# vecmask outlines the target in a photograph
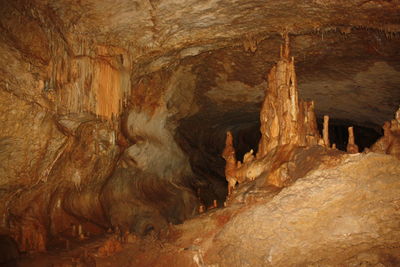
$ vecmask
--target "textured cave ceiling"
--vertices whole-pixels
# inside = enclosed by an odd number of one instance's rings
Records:
[[[2,5],[2,29],[8,34],[2,37],[28,55],[44,63],[48,62],[53,55],[49,55],[46,31],[50,28],[62,37],[67,53],[76,57],[91,55],[95,45],[115,46],[125,52],[131,63],[130,70],[131,81],[135,81],[146,75],[182,64],[190,66],[196,77],[197,102],[207,110],[218,109],[227,110],[233,104],[243,110],[242,104],[247,110],[258,110],[266,83],[265,74],[277,59],[282,34],[288,32],[292,37],[292,54],[296,58],[301,97],[315,100],[318,115],[328,114],[333,117],[368,124],[381,125],[383,121],[389,119],[400,99],[399,53],[399,1],[367,1],[363,0],[347,1],[314,0],[302,1],[131,1],[127,0],[107,1],[62,1],[13,1]],[[243,49],[247,42],[255,45],[255,52]],[[20,37],[23,27],[28,29],[28,36]]]

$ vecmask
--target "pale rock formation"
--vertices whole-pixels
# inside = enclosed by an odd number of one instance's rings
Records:
[[[294,63],[294,59],[290,57],[289,38],[286,34],[284,46],[281,47],[281,57],[277,64],[271,70],[268,75],[268,87],[265,91],[265,97],[260,114],[261,130],[261,139],[258,146],[258,150],[255,161],[252,156],[252,150],[244,155],[243,164],[237,166],[232,143],[232,134],[227,134],[226,145],[223,155],[227,162],[226,164],[225,173],[227,181],[231,181],[228,190],[230,194],[234,185],[238,181],[254,180],[262,174],[268,173],[267,183],[280,187],[287,183],[290,179],[287,174],[287,168],[281,164],[286,162],[292,157],[295,148],[316,145],[319,143],[320,137],[317,126],[313,102],[307,102],[299,101],[298,96],[297,83]],[[324,131],[324,143],[328,143],[326,135]]]
[[[255,158],[253,149],[252,149],[244,155],[243,159],[243,163],[247,163],[253,161],[254,159]]]
[[[288,187],[270,197],[264,196],[267,200],[250,207],[243,213],[231,219],[216,236],[211,246],[206,242],[209,254],[206,264],[217,263],[222,266],[240,266],[246,264],[250,266],[351,266],[345,263],[348,259],[364,252],[370,254],[375,250],[383,264],[386,254],[398,255],[400,233],[398,227],[399,220],[398,216],[400,180],[400,165],[390,156],[371,153],[351,155],[342,154],[333,165],[332,157],[315,171],[311,172]]]
[[[284,46],[281,49],[281,57],[277,64],[271,70],[268,75],[268,87],[265,92],[265,97],[260,114],[261,130],[262,134],[257,154],[257,159],[264,156],[275,147],[290,144],[302,146],[317,144],[319,137],[317,129],[314,111],[314,105],[312,102],[308,103],[298,100],[297,82],[294,63],[294,59],[289,57],[290,50],[289,47],[289,38],[286,34]]]
[[[329,132],[329,116],[325,115],[324,117],[323,126],[323,136],[324,144],[326,147],[330,147]]]
[[[235,150],[233,146],[233,138],[232,134],[229,130],[226,134],[226,136],[225,147],[222,153],[222,157],[224,158],[226,162],[225,171],[225,176],[228,183],[228,196],[232,193],[235,186],[238,181],[236,173],[237,166],[236,155]]]
[[[359,152],[358,146],[355,143],[354,136],[354,132],[353,127],[349,127],[348,130],[348,140],[347,149],[346,149],[348,153],[354,154]]]
[[[394,120],[389,121],[384,123],[383,128],[384,132],[384,136],[379,139],[370,149],[372,152],[388,154],[392,155],[399,159],[400,159],[400,107],[396,112]]]

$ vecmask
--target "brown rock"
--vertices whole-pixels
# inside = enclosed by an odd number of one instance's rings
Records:
[[[222,155],[226,162],[225,171],[225,176],[228,183],[228,197],[232,193],[235,186],[238,181],[236,174],[237,164],[235,150],[233,146],[233,138],[232,134],[229,130],[226,134],[225,148],[224,149]]]
[[[208,264],[218,263],[223,266],[227,265],[237,266],[245,262],[253,266],[303,266],[315,264],[324,265],[343,266],[343,262],[352,255],[357,255],[363,251],[395,246],[399,246],[399,239],[397,211],[400,180],[393,177],[400,177],[400,165],[393,157],[371,153],[346,156],[340,164],[332,168],[322,167],[296,182],[265,203],[246,208],[246,212],[238,215],[226,224],[211,247],[209,252],[214,256],[209,258]]]
[[[373,152],[388,154],[392,155],[399,159],[400,159],[400,107],[395,114],[395,119],[384,123],[383,128],[384,132],[384,136],[378,140],[375,144],[371,146],[370,150]]]
[[[111,256],[117,253],[122,250],[122,246],[115,236],[112,236],[104,242],[104,244],[98,249],[97,254],[100,257],[104,257]]]
[[[357,145],[355,144],[354,135],[353,127],[349,127],[348,130],[348,137],[347,152],[352,154],[359,153],[359,150]]]
[[[299,146],[308,146],[315,145],[319,142],[320,136],[317,128],[316,119],[313,102],[299,102],[296,76],[293,58],[289,59],[289,38],[286,34],[284,46],[281,49],[281,58],[276,65],[271,70],[268,76],[268,87],[265,92],[265,97],[260,114],[261,128],[260,126],[261,136],[255,161],[250,158],[251,154],[246,154],[242,165],[238,166],[234,164],[237,159],[232,157],[228,168],[228,160],[226,167],[226,174],[227,180],[233,181],[232,184],[237,181],[253,180],[263,173],[269,173],[266,183],[281,187],[291,179],[286,175],[288,166],[282,165],[290,159],[295,148]],[[223,155],[232,154],[232,135],[227,135],[226,145]],[[324,140],[329,148],[329,139],[327,136],[327,129],[324,128]],[[326,120],[324,124],[326,128],[328,124]]]

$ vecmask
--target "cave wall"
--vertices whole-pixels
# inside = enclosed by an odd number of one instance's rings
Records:
[[[178,120],[197,111],[193,102],[194,77],[186,68],[176,68],[167,72],[158,72],[136,80],[132,78],[131,60],[126,50],[119,47],[79,40],[63,31],[62,26],[47,9],[36,8],[22,3],[1,7],[2,14],[1,25],[4,34],[1,38],[1,137],[1,232],[12,236],[18,243],[21,251],[43,251],[55,237],[77,235],[78,226],[83,229],[83,235],[102,233],[110,227],[133,231],[142,234],[151,229],[158,231],[169,223],[179,223],[195,214],[198,204],[191,182],[193,174],[186,157],[174,139],[174,133]]]

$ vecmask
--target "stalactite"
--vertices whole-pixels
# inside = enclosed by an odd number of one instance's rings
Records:
[[[78,56],[71,55],[71,52],[68,53],[63,44],[57,43],[52,46],[53,52],[59,56],[54,58],[49,68],[49,80],[50,88],[55,88],[56,97],[53,96],[54,90],[47,90],[46,95],[49,99],[55,101],[56,109],[64,113],[77,113],[88,112],[100,117],[112,120],[113,117],[118,117],[126,100],[129,95],[130,89],[129,64],[126,60],[120,59],[125,52],[121,49],[110,47],[97,46],[95,52],[95,56],[88,56],[93,53],[88,44],[82,41],[76,52]]]

